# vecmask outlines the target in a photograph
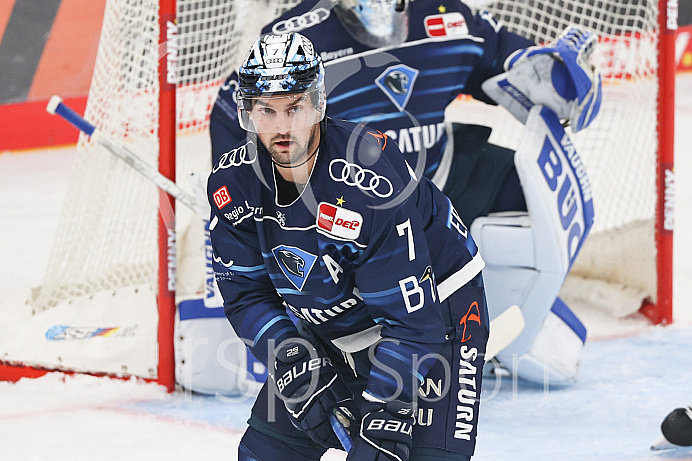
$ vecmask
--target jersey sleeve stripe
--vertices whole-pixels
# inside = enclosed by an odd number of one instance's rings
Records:
[[[444,301],[446,299],[457,290],[474,278],[485,266],[485,264],[479,252],[477,252],[473,259],[460,270],[448,277],[437,286],[440,299],[440,301]]]
[[[256,335],[253,341],[253,346],[257,343],[264,333],[276,323],[282,320],[290,320],[289,316],[284,315],[280,315],[273,318],[262,327]]]

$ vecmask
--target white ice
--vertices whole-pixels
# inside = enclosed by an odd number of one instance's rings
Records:
[[[642,322],[608,322],[608,335],[601,334],[587,341],[580,378],[575,385],[561,389],[526,386],[523,382],[485,380],[475,460],[629,460],[692,460],[692,448],[652,453],[648,446],[660,436],[660,422],[671,409],[692,403],[692,263],[692,209],[685,200],[692,195],[692,74],[678,76],[676,114],[676,211],[674,301],[675,324],[667,327],[649,326]],[[196,396],[183,392],[168,394],[156,384],[52,373],[42,378],[11,383],[0,382],[0,460],[21,460],[234,460],[251,402]],[[43,277],[74,152],[71,148],[0,154],[0,299],[33,286]],[[604,332],[604,320],[590,320],[589,329]],[[345,459],[342,453],[330,451],[324,459],[333,460]],[[2,322],[10,321],[3,311]]]

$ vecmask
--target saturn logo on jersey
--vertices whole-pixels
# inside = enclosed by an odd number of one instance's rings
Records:
[[[479,309],[478,302],[474,301],[470,306],[467,312],[460,321],[460,325],[463,327],[462,332],[461,343],[468,341],[471,337],[471,333],[467,331],[470,322],[474,322],[481,326],[480,310]]]
[[[317,258],[316,256],[305,251],[299,248],[280,245],[271,250],[275,257],[279,267],[288,280],[299,290],[301,291]]]
[[[319,230],[322,230],[333,236],[345,239],[354,240],[358,238],[360,234],[363,221],[362,216],[356,212],[324,202],[321,202],[318,207],[317,226]]]
[[[374,80],[377,85],[388,97],[395,105],[399,111],[403,111],[412,93],[413,87],[419,72],[419,71],[403,64],[400,64],[389,67]]]

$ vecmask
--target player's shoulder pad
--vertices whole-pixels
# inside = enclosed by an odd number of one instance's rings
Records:
[[[331,179],[338,182],[349,176],[364,183],[362,189],[375,189],[369,195],[375,201],[387,200],[398,196],[409,184],[412,180],[413,175],[406,163],[396,143],[384,133],[368,128],[361,124],[340,120],[329,119],[328,129],[329,148],[332,153],[329,172]]]
[[[282,34],[294,32],[301,32],[325,21],[332,15],[330,6],[325,4],[324,0],[306,0],[299,3],[293,8],[287,11],[274,21],[264,26],[262,30],[262,34]]]

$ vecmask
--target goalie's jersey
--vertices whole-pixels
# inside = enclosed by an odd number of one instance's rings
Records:
[[[210,225],[213,250],[213,267],[229,321],[257,358],[266,364],[271,340],[277,344],[299,334],[287,313],[287,307],[321,340],[345,352],[364,350],[381,337],[399,340],[378,348],[377,363],[401,371],[405,384],[410,385],[412,357],[437,351],[446,336],[439,302],[478,275],[484,265],[476,246],[447,197],[427,179],[416,180],[394,144],[382,133],[367,131],[350,122],[327,119],[322,125],[323,135],[309,182],[300,196],[290,204],[280,204],[274,167],[267,153],[258,152],[252,142],[225,153],[214,166],[208,181],[208,197],[212,208]],[[396,385],[382,369],[369,375],[368,388],[373,395],[394,395]]]
[[[473,15],[469,9],[458,0],[417,0],[409,3],[409,36],[400,46],[374,50],[360,43],[351,37],[334,12],[320,6],[318,0],[306,0],[263,29],[263,33],[299,32],[311,40],[325,65],[328,100],[327,113],[330,117],[363,123],[386,134],[397,143],[405,158],[416,171],[432,179],[441,161],[448,140],[443,121],[445,108],[462,92],[482,101],[494,104],[479,87],[487,78],[502,72],[505,59],[515,50],[532,45],[529,41],[500,28],[488,14]],[[237,74],[233,73],[222,86],[211,116],[213,160],[245,139],[245,133],[238,125],[234,93],[238,87]]]

